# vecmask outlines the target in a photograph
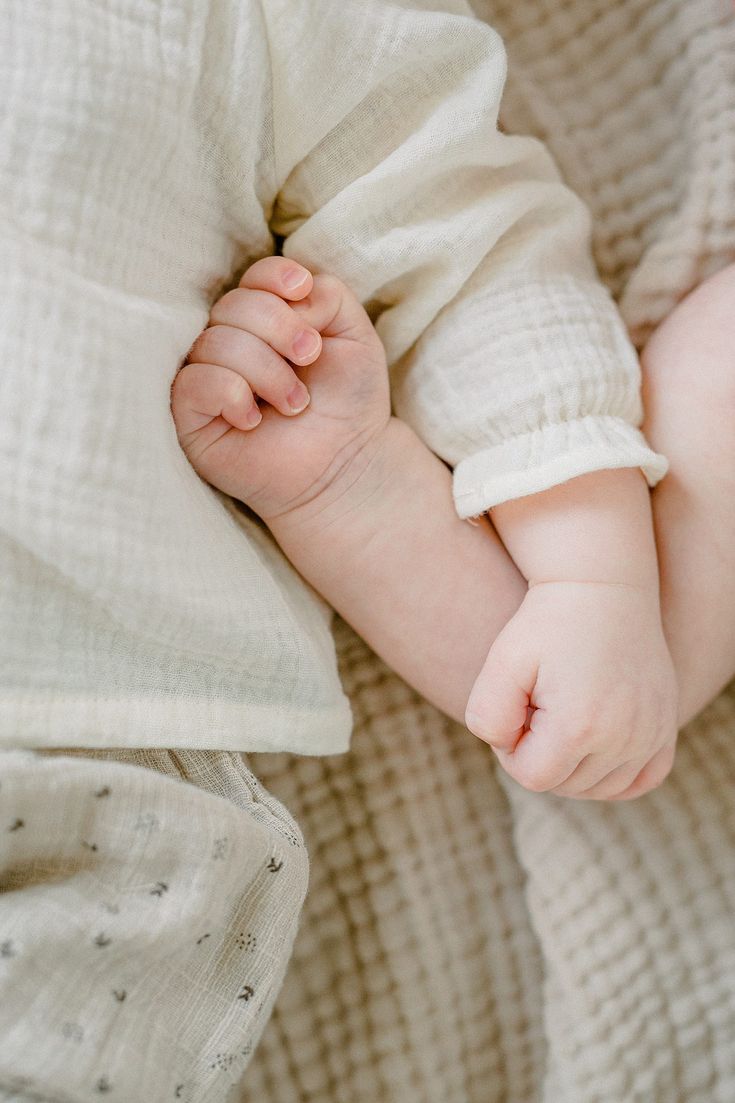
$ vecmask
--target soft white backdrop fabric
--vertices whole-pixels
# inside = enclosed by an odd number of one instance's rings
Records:
[[[258,194],[257,164],[270,156],[264,127],[249,124],[268,115],[267,48],[256,5],[243,5],[238,20],[228,26],[226,5],[213,44],[206,5],[53,3],[37,8],[20,2],[3,5],[2,275],[2,556],[2,680],[0,728],[4,745],[101,745],[312,746],[324,739],[337,750],[345,742],[350,716],[335,674],[325,611],[251,522],[242,521],[247,536],[181,456],[169,412],[169,387],[177,366],[204,321],[212,292],[235,265],[272,249],[264,197]],[[207,52],[230,41],[236,28],[246,46],[222,86],[231,88],[230,103],[217,103],[222,62]],[[225,128],[241,85],[247,88],[248,109],[221,152],[217,117]],[[244,81],[242,70],[261,73],[261,80]],[[199,92],[211,71],[209,95]]]

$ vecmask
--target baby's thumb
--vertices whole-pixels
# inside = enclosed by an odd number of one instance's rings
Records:
[[[297,303],[291,304],[291,308],[309,325],[316,329],[325,337],[340,337],[345,339],[363,341],[367,335],[373,335],[373,327],[367,314],[354,293],[336,277],[326,274],[318,274],[314,277],[312,291],[308,297]]]
[[[469,730],[496,749],[511,752],[523,734],[526,727],[530,697],[535,677],[535,671],[526,670],[523,662],[511,656],[500,636],[493,645],[471,691],[465,714],[465,721]]]

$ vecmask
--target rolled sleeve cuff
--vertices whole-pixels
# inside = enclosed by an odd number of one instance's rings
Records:
[[[609,416],[587,416],[576,420],[549,425],[506,441],[461,460],[454,469],[453,491],[456,509],[461,519],[474,517],[503,502],[539,492],[583,474],[606,469],[640,467],[651,487],[656,485],[668,470],[668,461],[649,447],[641,432],[620,418]]]

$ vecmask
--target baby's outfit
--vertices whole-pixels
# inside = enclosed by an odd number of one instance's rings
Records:
[[[288,962],[308,878],[308,861],[300,830],[283,807],[260,786],[238,754],[213,751],[87,751],[41,753],[9,751],[2,754],[0,841],[0,1100],[87,1101],[105,1097],[125,1103],[224,1100],[241,1076],[267,1020]]]
[[[352,715],[338,677],[327,608],[287,563],[259,523],[201,483],[178,447],[167,401],[171,380],[216,296],[255,258],[271,253],[278,235],[285,255],[344,279],[367,306],[387,351],[395,410],[454,471],[455,502],[463,518],[594,469],[639,466],[653,486],[667,466],[642,438],[638,363],[625,329],[589,258],[587,210],[563,185],[539,141],[505,134],[496,127],[506,61],[500,37],[459,2],[424,11],[414,3],[269,0],[98,4],[52,0],[39,11],[17,0],[4,9],[11,61],[2,71],[6,140],[3,144],[2,454],[7,474],[1,482],[0,744],[3,748],[0,1000],[6,1033],[0,1056],[0,1090],[37,1099],[222,1099],[239,1078],[278,990],[305,887],[306,859],[298,830],[240,762],[239,751],[341,752],[348,748]]]

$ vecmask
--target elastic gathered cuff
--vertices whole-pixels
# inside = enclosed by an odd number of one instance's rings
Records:
[[[549,425],[468,456],[455,467],[453,485],[454,501],[459,516],[464,519],[477,516],[500,503],[539,492],[583,474],[606,469],[640,467],[650,486],[655,486],[668,470],[668,461],[649,447],[641,432],[620,418],[609,416],[587,416],[576,420]]]

